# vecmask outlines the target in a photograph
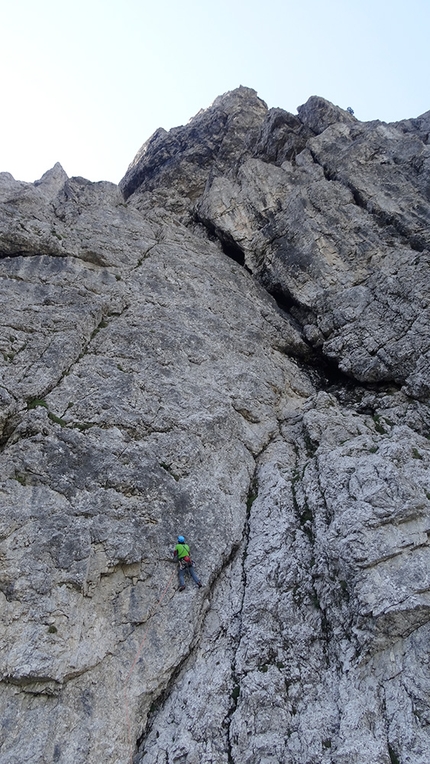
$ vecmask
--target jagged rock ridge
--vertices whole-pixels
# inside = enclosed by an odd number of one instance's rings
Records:
[[[430,502],[429,331],[430,113],[394,124],[367,123],[315,96],[293,114],[267,107],[254,91],[243,87],[222,96],[183,127],[157,131],[138,153],[119,186],[67,177],[59,164],[32,185],[0,173],[0,261],[3,314],[0,339],[2,355],[1,408],[1,634],[2,762],[229,763],[360,764],[427,763],[429,759],[429,566]],[[178,531],[189,537],[204,588],[178,593],[170,552]]]

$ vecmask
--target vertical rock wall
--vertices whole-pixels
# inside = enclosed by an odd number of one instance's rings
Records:
[[[35,184],[20,183],[0,174],[0,287],[2,291],[0,413],[1,442],[0,475],[1,720],[0,762],[150,764],[267,764],[427,763],[429,758],[429,535],[430,531],[428,369],[429,114],[394,125],[364,123],[316,96],[294,114],[268,109],[252,90],[241,88],[220,98],[185,127],[156,133],[141,149],[119,187],[67,177],[58,165]],[[177,533],[187,535],[203,586],[179,593],[171,552]]]

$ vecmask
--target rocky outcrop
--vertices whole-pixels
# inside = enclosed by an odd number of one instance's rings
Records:
[[[226,96],[218,98],[208,110],[199,112],[185,127],[175,128],[167,133],[161,128],[142,146],[120,183],[120,187],[126,199],[136,192],[147,198],[149,192],[157,192],[149,197],[152,204],[155,198],[161,201],[168,209],[180,212],[200,197],[205,187],[208,177],[212,172],[223,173],[240,163],[244,157],[251,155],[260,134],[261,124],[267,114],[267,107],[254,91],[248,88],[241,87]]]
[[[0,412],[1,566],[1,764],[61,763],[313,764],[426,764],[430,756],[428,648],[430,614],[429,277],[429,114],[393,125],[365,123],[321,98],[313,97],[293,115],[267,107],[252,90],[242,87],[223,96],[183,127],[157,132],[140,150],[119,186],[67,177],[59,164],[32,185],[0,174],[0,287],[2,292]],[[171,553],[178,532],[187,535],[203,586],[179,593]]]

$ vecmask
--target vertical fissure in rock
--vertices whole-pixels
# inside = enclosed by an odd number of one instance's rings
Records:
[[[237,707],[240,694],[240,678],[237,671],[236,660],[236,654],[242,638],[242,615],[247,586],[246,562],[248,551],[250,532],[250,522],[252,506],[258,495],[258,467],[256,462],[255,469],[249,484],[246,502],[246,515],[241,553],[242,557],[241,563],[242,583],[242,595],[239,612],[240,622],[236,640],[231,669],[232,683],[232,687],[230,696],[231,702],[229,710],[227,714],[226,721],[227,754],[229,764],[235,764],[235,760],[233,756],[231,736],[230,730],[233,716]]]
[[[163,711],[171,695],[175,690],[182,677],[186,672],[195,652],[199,645],[206,613],[202,613],[199,624],[187,653],[173,671],[165,688],[157,695],[153,697],[145,726],[141,734],[137,739],[133,756],[133,763],[139,764],[147,753],[146,742],[157,722],[159,713]],[[237,554],[241,553],[244,561],[246,554],[246,548],[248,536],[248,521],[250,509],[257,494],[254,476],[250,484],[247,499],[247,510],[244,535],[240,544],[233,546],[217,575],[209,584],[211,591],[222,574],[233,562]],[[229,740],[229,731],[230,717],[236,707],[239,693],[239,687],[234,668],[232,665],[232,688],[231,692],[232,708],[228,715],[227,728],[227,743]],[[168,753],[166,755],[168,761]]]
[[[295,446],[296,456],[296,461],[291,484],[294,510],[298,521],[298,527],[305,536],[309,545],[311,563],[309,567],[310,585],[309,595],[312,606],[318,611],[319,617],[321,638],[326,666],[329,667],[329,645],[332,628],[327,611],[323,606],[318,589],[318,582],[321,576],[320,571],[316,572],[315,567],[315,562],[319,557],[321,565],[321,557],[316,554],[317,535],[315,515],[307,497],[304,482],[304,477],[307,465],[314,460],[317,445],[312,441],[304,426],[302,433],[303,441],[302,453],[306,454],[308,461],[302,466],[298,445]]]
[[[400,758],[390,744],[388,744],[388,752],[390,759],[391,764],[400,764]]]
[[[7,447],[9,441],[14,431],[21,421],[20,415],[14,413],[5,419],[2,430],[0,436],[0,453],[2,453]]]
[[[145,743],[156,722],[158,713],[162,710],[176,686],[179,679],[182,673],[185,669],[199,642],[200,632],[194,636],[187,653],[174,669],[165,688],[161,690],[158,695],[154,694],[147,716],[146,724],[140,736],[136,739],[135,750],[133,756],[133,764],[139,764],[145,755]]]

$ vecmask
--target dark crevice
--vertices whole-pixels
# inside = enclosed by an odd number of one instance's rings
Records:
[[[347,374],[340,369],[336,360],[326,357],[319,348],[309,348],[309,354],[306,358],[295,354],[294,360],[297,365],[310,379],[316,390],[326,392],[334,396],[338,401],[340,405],[352,407],[362,414],[374,415],[375,411],[375,406],[371,401],[372,395],[369,399],[369,394],[379,395],[383,394],[392,395],[402,390],[402,385],[392,380],[368,381],[359,380]],[[367,400],[363,404],[363,398]]]
[[[246,502],[246,519],[244,527],[244,534],[242,552],[241,570],[242,578],[242,590],[240,612],[240,623],[235,641],[235,645],[236,649],[234,653],[231,668],[232,689],[230,695],[231,703],[223,723],[226,728],[227,755],[229,764],[234,764],[231,739],[231,723],[238,704],[238,700],[240,696],[240,678],[237,670],[236,659],[236,653],[242,637],[243,607],[247,585],[246,558],[248,553],[248,549],[250,533],[250,525],[252,505],[258,496],[259,485],[258,484],[258,467],[256,462],[255,469],[249,484]]]
[[[388,743],[388,751],[390,759],[391,764],[400,764],[400,760],[398,755],[392,747]]]
[[[332,390],[340,388],[353,390],[358,386],[363,386],[358,381],[341,371],[336,361],[326,358],[320,350],[316,349],[312,349],[310,359],[306,361],[296,358],[296,363],[309,375],[314,386],[318,390],[323,390],[329,392]]]
[[[258,276],[253,275],[261,285],[274,299],[280,311],[284,314],[288,321],[302,336],[303,341],[308,349],[306,353],[297,353],[289,352],[290,357],[294,357],[297,363],[310,377],[316,389],[331,393],[337,397],[341,403],[357,404],[362,395],[367,391],[380,392],[398,390],[403,386],[392,379],[371,382],[361,381],[339,369],[337,360],[327,357],[320,348],[313,347],[302,335],[304,324],[315,324],[315,316],[309,308],[300,303],[285,285],[278,282],[271,283],[269,278],[263,273]],[[220,242],[224,252],[252,274],[245,264],[244,252],[231,236],[219,230],[210,221],[199,219],[196,214],[194,219],[196,223],[203,226],[209,239]],[[364,202],[356,191],[358,203],[364,207]],[[325,168],[325,173],[329,179],[334,179]]]
[[[302,305],[291,293],[287,287],[283,286],[279,283],[272,284],[266,280],[264,274],[257,280],[266,291],[275,301],[280,311],[296,331],[301,335],[305,324],[315,323],[315,315],[307,307]],[[310,358],[313,354],[313,348],[302,335],[302,339],[309,351],[301,354],[290,351],[289,355],[295,357]]]
[[[313,347],[303,336],[302,338],[308,349],[307,355],[288,353],[309,376],[316,388],[339,395],[340,391],[348,398],[354,397],[354,390],[368,391],[401,390],[401,385],[392,380],[383,380],[379,382],[368,382],[359,380],[341,370],[336,359],[327,357],[320,348]],[[315,323],[315,317],[309,309],[296,300],[289,290],[278,283],[274,285],[266,285],[263,278],[261,282],[269,294],[274,298],[280,310],[287,315],[289,321],[301,334],[304,323]]]
[[[402,385],[391,380],[386,380],[367,382],[348,375],[340,369],[336,360],[326,357],[321,350],[313,348],[308,359],[295,358],[297,365],[308,374],[315,388],[333,394],[343,404],[355,404],[359,402],[364,394],[368,392],[381,393],[391,393],[401,391]],[[374,413],[370,410],[361,413]]]
[[[290,313],[292,309],[299,314],[310,312],[300,304],[286,287],[278,283],[272,284],[263,275],[255,278],[263,287],[275,300],[278,306],[283,313],[287,313],[290,321],[297,330],[301,331],[301,325],[300,320]],[[196,213],[193,221],[205,229],[206,234],[211,241],[219,242],[225,254],[247,270],[250,274],[255,276],[252,271],[246,264],[244,251],[234,239],[231,235],[219,229],[209,221],[199,218]]]
[[[200,218],[196,212],[193,221],[199,225],[202,225],[211,241],[218,241],[225,255],[243,267],[250,273],[252,273],[251,269],[246,264],[244,251],[229,233],[221,230],[208,220]]]
[[[245,264],[245,256],[243,251],[233,240],[229,241],[226,238],[222,239],[220,238],[222,248],[225,255],[236,262],[240,265],[245,267],[248,272],[251,272],[249,268]]]
[[[14,412],[7,418],[4,424],[3,429],[1,433],[0,440],[0,453],[5,450],[10,439],[15,430],[22,420],[22,416],[18,413]]]
[[[287,288],[278,283],[273,285],[265,284],[263,279],[261,282],[267,291],[275,300],[279,308],[286,313],[290,313],[292,308],[297,308],[301,309],[302,307]]]

